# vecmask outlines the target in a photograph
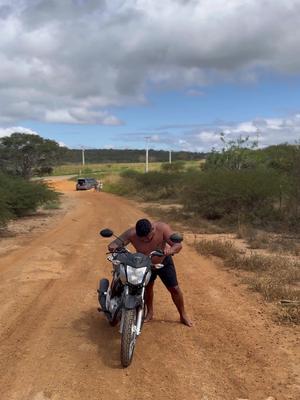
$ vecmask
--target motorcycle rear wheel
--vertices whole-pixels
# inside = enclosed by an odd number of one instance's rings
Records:
[[[132,360],[135,347],[136,339],[136,324],[137,314],[136,309],[131,309],[122,311],[125,313],[123,323],[123,327],[121,339],[121,362],[122,366],[126,368],[130,365]]]

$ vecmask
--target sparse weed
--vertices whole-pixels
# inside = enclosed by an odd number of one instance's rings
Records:
[[[277,313],[277,321],[284,324],[300,324],[300,306],[298,305],[294,305],[286,307],[280,306]]]
[[[253,228],[253,227],[249,225],[242,224],[238,227],[237,234],[237,238],[240,239],[252,240],[256,239],[257,234],[257,230]]]
[[[227,240],[207,240],[203,239],[201,240],[196,242],[196,248],[199,252],[201,254],[207,256],[211,255],[222,258],[224,260],[226,260],[232,257],[239,257],[239,253],[232,242]]]
[[[270,234],[266,232],[258,230],[248,225],[242,225],[238,228],[237,237],[237,238],[244,239],[248,244],[251,249],[266,249],[269,247],[271,240]]]
[[[289,290],[289,288],[280,281],[271,276],[261,276],[257,275],[248,279],[248,283],[250,288],[255,291],[261,293],[266,301],[271,301],[278,300],[291,297],[291,293]]]
[[[250,256],[241,253],[234,245],[231,241],[218,240],[201,240],[196,243],[196,249],[203,255],[207,256],[212,255],[222,258],[226,267],[233,269],[238,269],[247,271],[249,275],[242,280],[248,284],[251,289],[260,293],[266,301],[275,301],[283,299],[294,300],[300,300],[300,290],[298,284],[300,281],[300,262],[281,256],[270,256],[260,255],[253,252]],[[285,322],[300,323],[300,305],[283,310],[279,309],[279,319]]]
[[[44,210],[53,210],[60,209],[61,204],[59,203],[61,202],[54,200],[56,201],[50,201],[46,203],[43,207]]]
[[[269,248],[272,252],[283,253],[287,253],[292,255],[299,256],[300,254],[300,249],[299,240],[291,238],[278,237],[272,241],[269,246]]]

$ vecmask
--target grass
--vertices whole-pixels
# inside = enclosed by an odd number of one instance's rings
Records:
[[[261,255],[254,253],[248,256],[242,253],[237,249],[231,241],[219,240],[201,240],[196,243],[196,248],[202,255],[207,256],[211,255],[222,258],[227,268],[243,270],[248,272],[247,276],[244,280],[248,285],[251,290],[258,292],[263,296],[266,301],[271,302],[282,300],[300,301],[300,262],[283,256],[273,256]],[[285,323],[291,323],[300,324],[300,306],[296,305],[290,307],[286,307],[279,306],[277,316],[278,321]]]
[[[270,252],[280,254],[287,254],[295,256],[300,256],[300,249],[299,238],[297,235],[291,236],[280,235],[256,229],[250,226],[246,226],[242,225],[239,229],[237,233],[237,237],[245,240],[248,244],[251,249],[264,249]]]
[[[70,174],[83,175],[97,173],[118,173],[126,169],[134,169],[138,171],[143,171],[145,167],[145,163],[100,163],[98,164],[85,164],[84,166],[81,164],[69,164],[58,166],[54,168],[53,175],[72,175]],[[151,165],[153,169],[159,168],[162,163],[152,163]]]
[[[165,201],[166,202],[161,201],[152,205],[148,206],[144,208],[145,212],[154,218],[169,221],[171,221],[177,225],[182,229],[188,229],[198,234],[205,233],[217,234],[225,232],[223,226],[215,224],[202,218],[194,213],[183,210],[182,206],[176,204],[170,205],[169,200]]]
[[[46,210],[53,210],[60,209],[61,206],[60,201],[51,201],[44,204],[43,209]]]
[[[226,240],[209,240],[204,239],[197,241],[195,245],[197,251],[201,254],[205,256],[211,256],[209,255],[215,256],[221,258],[225,260],[231,259],[232,256],[238,257],[239,252],[238,251],[234,246],[233,242]]]
[[[131,169],[140,172],[145,172],[145,162],[140,163],[99,163],[87,164],[83,165],[79,163],[61,165],[54,168],[52,175],[56,176],[65,175],[77,175],[84,176],[82,175],[105,174],[111,174],[109,173],[117,174],[127,169]],[[195,168],[199,168],[201,161],[185,161],[185,169]],[[156,171],[160,170],[163,163],[159,162],[150,162],[149,165],[149,171]]]
[[[300,325],[300,306],[298,305],[290,305],[288,306],[284,306],[279,310],[277,315],[277,319],[279,323]]]
[[[276,252],[285,253],[291,254],[295,256],[299,256],[300,254],[300,248],[299,239],[294,238],[290,238],[278,237],[270,243],[269,248],[272,252]]]

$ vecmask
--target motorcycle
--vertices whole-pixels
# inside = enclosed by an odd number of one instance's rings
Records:
[[[121,363],[123,367],[127,367],[131,364],[136,343],[137,338],[141,333],[146,311],[145,298],[145,289],[150,280],[153,268],[163,268],[164,264],[152,264],[152,257],[161,257],[165,254],[161,251],[153,251],[147,256],[141,253],[131,253],[124,245],[122,239],[115,235],[111,229],[105,229],[100,232],[101,236],[107,238],[113,236],[117,238],[122,244],[119,248],[115,249],[113,253],[109,253],[107,260],[111,262],[113,267],[112,273],[113,277],[110,285],[108,279],[104,278],[100,280],[98,290],[98,299],[100,306],[99,311],[103,312],[112,326],[117,325],[120,321],[121,347]],[[170,236],[170,240],[175,243],[180,243],[182,240],[182,235],[175,233]]]

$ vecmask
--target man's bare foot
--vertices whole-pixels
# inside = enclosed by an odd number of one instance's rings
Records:
[[[180,322],[185,325],[189,327],[192,327],[193,325],[192,321],[185,315],[182,315],[180,318]]]
[[[153,318],[153,312],[150,312],[148,311],[146,316],[144,320],[145,323],[150,322]]]

